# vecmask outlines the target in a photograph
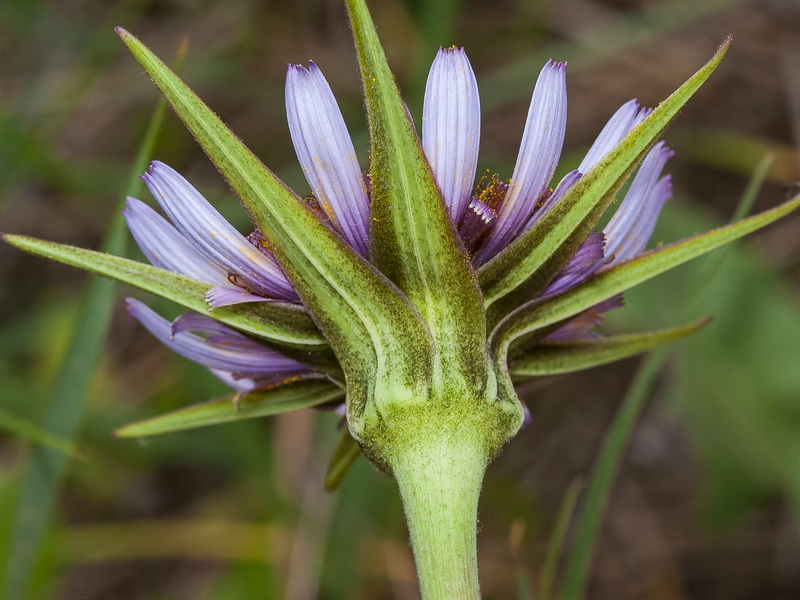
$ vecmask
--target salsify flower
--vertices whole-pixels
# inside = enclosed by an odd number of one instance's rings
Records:
[[[509,179],[487,173],[475,184],[480,135],[480,111],[476,80],[463,48],[450,47],[436,55],[426,86],[420,137],[398,91],[364,0],[347,0],[365,95],[371,142],[369,171],[363,174],[333,92],[316,64],[288,66],[285,102],[292,140],[312,194],[303,200],[269,171],[195,94],[136,38],[119,28],[121,37],[240,198],[255,224],[247,237],[231,226],[182,175],[156,161],[142,178],[167,218],[137,199],[129,198],[124,214],[130,230],[152,265],[21,236],[3,236],[16,247],[122,281],[172,300],[190,311],[170,323],[133,298],[127,301],[129,312],[166,346],[205,366],[234,389],[239,411],[225,400],[206,403],[122,428],[120,436],[142,436],[309,407],[344,403],[347,427],[330,472],[338,475],[359,450],[399,484],[424,600],[479,598],[476,551],[477,504],[485,467],[527,419],[513,386],[517,380],[579,370],[634,354],[696,331],[705,321],[653,332],[602,337],[595,329],[605,313],[620,304],[624,290],[777,220],[800,205],[800,198],[734,224],[645,252],[663,204],[671,197],[671,182],[663,167],[673,153],[657,138],[714,70],[731,44],[727,39],[711,60],[652,111],[627,101],[608,121],[576,170],[553,183],[566,129],[566,63],[548,61],[536,81],[516,163]],[[619,195],[618,206],[602,231],[597,225]]]
[[[553,190],[549,185],[559,160],[566,127],[566,63],[548,61],[536,82],[513,176],[508,183],[493,175],[474,188],[480,133],[480,109],[476,78],[463,48],[440,49],[429,73],[424,101],[421,142],[452,223],[475,267],[487,262],[556,205],[566,192],[651,112],[633,100],[622,105],[605,126],[577,170],[568,173]],[[155,265],[214,285],[206,294],[210,310],[232,304],[276,300],[300,300],[267,247],[259,230],[244,238],[182,175],[158,161],[142,177],[156,201],[170,218],[171,224],[143,202],[131,197],[123,214],[142,252]],[[341,113],[329,85],[318,66],[312,62],[307,67],[289,64],[286,87],[287,113],[293,144],[313,195],[320,219],[355,251],[368,258],[370,210],[369,190]],[[161,341],[180,354],[205,366],[239,392],[271,387],[285,377],[313,376],[316,371],[254,342],[233,344],[229,340],[243,338],[239,333],[195,312],[182,315],[170,326],[139,302],[128,300],[128,311]],[[562,294],[601,269],[636,257],[648,242],[663,204],[671,197],[670,177],[661,173],[672,152],[661,141],[648,152],[614,216],[603,231],[589,233],[571,257],[538,296]],[[605,311],[621,304],[615,296],[575,316],[543,339],[547,341],[588,338]],[[188,331],[215,335],[189,337]]]

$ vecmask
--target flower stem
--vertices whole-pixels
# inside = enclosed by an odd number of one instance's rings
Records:
[[[477,564],[476,538],[477,508],[481,485],[487,462],[484,446],[477,438],[457,431],[455,435],[418,436],[419,443],[410,445],[396,452],[390,460],[394,476],[398,483],[408,523],[421,593],[422,600],[480,600]]]

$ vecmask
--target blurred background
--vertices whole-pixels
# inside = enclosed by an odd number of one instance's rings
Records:
[[[323,478],[337,435],[335,414],[310,411],[167,435],[140,442],[113,438],[113,428],[226,393],[226,389],[203,369],[167,351],[126,315],[118,299],[85,392],[75,372],[88,367],[68,350],[89,279],[84,273],[0,246],[0,530],[1,583],[8,599],[416,599],[418,595],[400,502],[393,483],[360,458],[335,494],[324,491]],[[609,332],[655,328],[713,314],[712,325],[674,347],[655,381],[620,471],[601,530],[588,598],[786,600],[800,597],[800,289],[800,215],[794,215],[722,252],[665,275],[626,295],[626,306],[607,319]],[[730,31],[736,39],[727,59],[667,132],[676,198],[667,207],[653,241],[671,241],[728,221],[757,165],[769,151],[774,157],[754,210],[764,210],[796,194],[800,168],[800,1],[788,0],[372,0],[369,4],[411,112],[419,124],[425,77],[437,46],[464,45],[478,76],[483,108],[480,168],[511,174],[533,84],[545,59],[569,60],[569,121],[560,174],[574,168],[613,110],[632,97],[655,106],[703,64]],[[316,61],[334,88],[365,168],[368,142],[354,53],[341,0],[61,0],[4,0],[0,6],[0,229],[98,249],[125,190],[158,94],[112,31],[123,24],[168,62],[188,40],[182,76],[277,174],[302,195],[309,193],[291,147],[282,99],[286,62]],[[535,419],[504,451],[488,471],[480,512],[480,573],[487,599],[534,598],[554,520],[567,488],[589,475],[605,432],[640,363],[638,358],[573,375],[527,383],[520,389]],[[246,233],[249,225],[236,200],[176,117],[168,113],[151,156],[176,167]],[[77,445],[78,459],[33,444],[27,424],[41,424]],[[164,314],[175,315],[176,308],[154,298],[144,298]],[[141,257],[131,242],[126,254]]]

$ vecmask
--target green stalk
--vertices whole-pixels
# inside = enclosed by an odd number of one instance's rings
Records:
[[[484,446],[476,437],[457,432],[419,437],[425,442],[418,444],[406,444],[390,458],[393,474],[399,486],[409,529],[419,582],[422,600],[480,600],[480,590],[478,577],[476,540],[477,508],[482,481],[487,462]]]

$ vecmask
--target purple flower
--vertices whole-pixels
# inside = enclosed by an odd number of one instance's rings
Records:
[[[432,65],[425,90],[421,143],[448,213],[476,268],[480,268],[552,209],[570,189],[651,112],[633,100],[622,105],[604,127],[579,166],[550,188],[564,142],[567,112],[566,63],[548,61],[536,80],[514,170],[509,180],[488,174],[475,186],[480,134],[480,104],[476,79],[463,48],[440,49]],[[206,298],[211,309],[233,304],[270,301],[298,302],[298,296],[257,231],[246,238],[234,228],[181,175],[162,163],[155,162],[142,178],[169,220],[137,199],[129,198],[124,214],[131,232],[145,255],[154,265],[211,284]],[[292,142],[322,220],[361,256],[369,259],[370,191],[336,100],[321,70],[312,62],[306,67],[289,64],[286,83],[286,108]],[[306,367],[204,316],[192,313],[169,323],[133,299],[128,301],[129,311],[162,342],[187,358],[204,365],[237,391],[250,391],[285,377],[311,372]],[[670,178],[661,174],[672,152],[661,142],[648,152],[612,218],[602,232],[592,232],[542,292],[542,297],[564,293],[603,268],[634,258],[646,247],[663,204],[671,197]],[[617,296],[582,313],[549,334],[548,341],[590,337],[605,312],[621,304]]]

